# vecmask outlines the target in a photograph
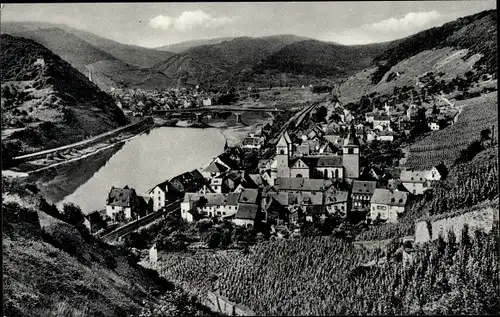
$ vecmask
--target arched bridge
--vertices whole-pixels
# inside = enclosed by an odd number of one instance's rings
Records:
[[[263,112],[268,114],[272,117],[274,113],[285,111],[280,109],[274,108],[248,108],[232,106],[203,106],[205,107],[191,108],[168,109],[164,110],[152,110],[153,114],[183,113],[193,113],[196,115],[197,121],[200,121],[202,115],[207,113],[224,112],[229,112],[233,113],[236,117],[236,122],[241,122],[241,115],[245,112]]]

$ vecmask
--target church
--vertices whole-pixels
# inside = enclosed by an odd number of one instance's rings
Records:
[[[360,142],[356,136],[354,127],[352,124],[348,136],[344,141],[342,149],[342,155],[310,155],[304,156],[298,155],[294,155],[294,146],[287,131],[283,133],[276,146],[276,154],[271,165],[271,178],[273,181],[278,178],[297,178],[297,177],[321,179],[331,179],[350,182],[354,179],[359,178],[359,172]]]

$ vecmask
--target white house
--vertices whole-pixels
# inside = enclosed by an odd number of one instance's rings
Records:
[[[372,130],[367,132],[366,137],[367,142],[371,142],[377,139],[378,137],[378,131],[376,130]]]
[[[431,130],[434,131],[438,131],[440,128],[439,124],[435,122],[430,122],[428,125]]]
[[[400,179],[404,187],[411,193],[415,195],[419,195],[423,194],[426,189],[428,189],[428,183],[427,179],[428,171],[423,171],[403,170],[401,172]]]
[[[386,141],[393,142],[394,138],[394,133],[390,131],[386,130],[379,132],[378,140],[382,141]]]
[[[153,211],[157,211],[166,206],[166,197],[168,190],[169,181],[165,181],[157,185],[149,191],[149,195],[153,202]]]
[[[206,98],[205,100],[204,98],[202,102],[203,106],[210,106],[212,105],[212,101],[211,98]]]
[[[389,116],[388,116],[384,114],[380,115],[375,115],[373,119],[373,125],[375,128],[378,124],[379,125],[383,127],[389,127],[390,125],[390,120]]]
[[[430,171],[429,170],[426,176],[426,179],[430,181],[437,181],[441,180],[442,176],[440,172],[439,171],[435,165]]]
[[[406,211],[407,207],[408,193],[399,191],[395,191],[393,192],[387,189],[376,188],[370,202],[370,216],[371,220],[379,219],[384,220],[390,223],[395,223],[398,221],[398,217]]]
[[[138,200],[137,195],[134,189],[127,186],[123,188],[114,188],[113,186],[108,195],[107,202],[106,211],[106,215],[112,219],[116,221],[122,221],[126,219],[131,219],[135,214],[139,212],[139,204]]]

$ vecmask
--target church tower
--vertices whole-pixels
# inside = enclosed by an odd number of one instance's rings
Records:
[[[356,137],[354,125],[352,123],[348,137],[344,140],[343,153],[343,165],[345,172],[345,178],[351,179],[355,179],[359,178],[359,168],[360,144],[358,138]]]
[[[286,130],[279,140],[276,146],[276,154],[275,159],[277,162],[277,177],[290,177],[289,159],[292,154],[292,148],[293,144]]]

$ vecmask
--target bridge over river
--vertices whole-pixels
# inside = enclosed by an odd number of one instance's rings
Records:
[[[183,108],[175,109],[157,110],[153,110],[152,113],[155,114],[181,113],[195,113],[197,121],[200,121],[202,116],[207,113],[215,113],[230,112],[236,116],[236,120],[239,124],[241,121],[241,115],[246,112],[263,112],[273,116],[274,113],[282,112],[285,110],[275,108],[271,108],[241,107],[233,106],[222,105],[218,106],[207,106],[195,108]]]

